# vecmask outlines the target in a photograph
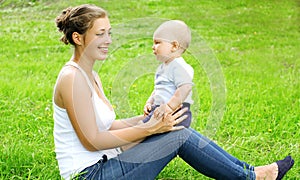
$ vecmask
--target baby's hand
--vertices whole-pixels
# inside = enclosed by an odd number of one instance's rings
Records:
[[[172,113],[173,111],[168,104],[164,104],[160,105],[164,111],[165,116],[166,115]]]
[[[157,108],[158,110],[154,112],[154,117],[156,118],[165,117],[169,114],[173,112],[173,110],[166,104],[162,104],[158,107],[160,108]]]
[[[144,114],[145,116],[149,115],[149,112],[150,114],[152,107],[151,109],[151,104],[150,103],[146,103],[146,105],[144,107]]]

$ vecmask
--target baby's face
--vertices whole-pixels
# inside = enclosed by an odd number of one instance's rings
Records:
[[[157,60],[161,61],[159,62],[167,63],[175,57],[172,57],[172,50],[173,46],[171,42],[169,40],[160,38],[155,36],[154,36],[153,40],[153,44],[152,48],[153,52],[155,55]]]

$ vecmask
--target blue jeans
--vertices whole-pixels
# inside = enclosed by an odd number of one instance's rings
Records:
[[[97,163],[83,170],[79,178],[80,179],[104,179],[102,180],[111,179],[131,179],[136,180],[143,179],[147,179],[151,180],[155,178],[170,161],[178,155],[182,159],[200,173],[212,178],[218,179],[239,180],[250,180],[255,179],[254,167],[247,164],[232,156],[214,143],[191,128],[184,128],[184,129],[177,131],[151,136],[146,139],[142,142],[134,147],[120,154],[116,157],[106,161],[101,160]]]

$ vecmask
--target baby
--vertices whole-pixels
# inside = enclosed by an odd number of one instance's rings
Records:
[[[189,127],[191,123],[192,115],[190,110],[190,106],[193,102],[192,97],[193,76],[194,72],[192,67],[181,57],[188,47],[191,41],[191,32],[187,25],[183,21],[177,20],[171,20],[163,23],[155,30],[153,37],[153,46],[152,48],[157,60],[162,62],[157,69],[155,75],[155,84],[154,89],[151,95],[148,99],[144,108],[144,113],[147,117],[142,122],[147,122],[153,114],[154,110],[159,106],[164,106],[164,113],[170,113],[177,109],[180,109],[180,104],[183,108],[188,107],[188,111],[184,115],[188,115],[187,119],[177,125],[182,126]]]

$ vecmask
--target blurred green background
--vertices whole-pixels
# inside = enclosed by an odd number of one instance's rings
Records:
[[[0,152],[0,179],[60,179],[57,163],[55,158],[53,138],[52,92],[59,69],[70,59],[72,48],[59,42],[60,34],[55,27],[54,18],[66,7],[89,3],[100,6],[108,11],[113,30],[113,43],[110,56],[105,62],[98,62],[95,68],[103,82],[105,92],[115,108],[119,118],[141,114],[143,106],[153,87],[153,73],[143,73],[143,62],[149,61],[152,68],[156,61],[151,55],[152,42],[151,38],[152,30],[148,27],[156,28],[157,22],[151,20],[178,19],[185,21],[193,31],[192,50],[183,56],[195,69],[195,104],[192,111],[195,115],[193,127],[208,136],[233,155],[254,165],[261,165],[273,162],[289,154],[295,158],[295,165],[284,179],[300,179],[299,155],[300,133],[300,88],[299,84],[300,64],[300,35],[299,0],[269,0],[255,1],[245,0],[211,1],[197,0],[173,1],[148,0],[134,1],[105,0],[101,1],[82,0],[66,1],[54,0],[50,1],[2,0],[0,4],[0,85],[0,137],[1,141]],[[177,157],[159,175],[156,179],[209,179],[199,174]],[[208,129],[209,117],[220,110],[213,130]],[[135,72],[137,76],[129,80],[122,76],[128,72]],[[118,91],[122,87],[118,82],[127,82],[125,91]],[[212,69],[205,67],[205,63],[215,63]],[[120,108],[125,103],[130,105],[129,109]],[[205,56],[194,52],[198,48]],[[216,92],[214,84],[221,90]],[[222,106],[215,106],[216,101]],[[142,27],[144,22],[148,26]],[[146,32],[144,36],[139,33]],[[149,24],[143,21],[149,20]]]

